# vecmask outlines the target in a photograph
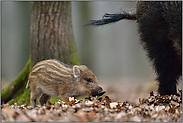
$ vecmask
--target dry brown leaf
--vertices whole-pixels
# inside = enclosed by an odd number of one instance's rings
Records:
[[[179,103],[175,102],[176,101],[171,100],[171,104],[177,106],[175,107],[179,106]]]
[[[83,111],[79,110],[77,113],[77,117],[79,118],[80,122],[89,122],[89,118],[88,120],[86,113]]]

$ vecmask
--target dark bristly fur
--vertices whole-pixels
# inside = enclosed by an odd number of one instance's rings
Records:
[[[178,93],[176,87],[177,81],[182,75],[182,1],[174,1],[152,2],[147,2],[141,1],[143,2],[137,2],[136,9],[136,13],[132,14],[131,13],[119,14],[105,14],[102,20],[96,20],[89,21],[88,25],[103,25],[111,23],[116,22],[123,19],[137,20],[138,29],[140,36],[141,42],[147,52],[147,55],[152,63],[158,76],[157,79],[159,82],[159,88],[158,90],[161,95],[169,95]],[[132,17],[131,19],[128,17]]]

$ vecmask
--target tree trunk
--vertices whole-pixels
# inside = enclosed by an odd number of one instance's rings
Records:
[[[71,3],[69,2],[34,2],[32,3],[31,22],[31,55],[32,53],[31,60],[31,67],[35,65],[38,62],[47,59],[54,58],[59,60],[70,65],[79,64],[79,59],[77,54],[76,47],[74,39],[72,24],[71,11]]]
[[[31,7],[31,31],[30,36],[31,40],[30,49],[30,58],[25,68],[16,79],[9,84],[6,88],[1,91],[1,97],[2,101],[0,102],[6,103],[8,100],[10,105],[16,101],[19,105],[20,104],[24,103],[29,104],[30,96],[30,90],[31,89],[27,90],[25,88],[30,70],[37,62],[47,59],[57,59],[69,65],[80,64],[79,58],[78,56],[75,42],[73,32],[71,13],[71,2],[32,2]],[[10,101],[9,100],[13,98],[16,98]]]

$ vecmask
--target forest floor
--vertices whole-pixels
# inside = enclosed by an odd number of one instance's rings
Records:
[[[14,105],[2,104],[1,107],[1,122],[75,122],[73,121],[80,122],[108,122],[106,121],[115,122],[175,122],[182,122],[182,90],[180,90],[182,87],[182,82],[178,86],[179,91],[177,95],[165,96],[159,96],[156,91],[157,89],[157,85],[155,82],[151,82],[145,83],[140,80],[133,80],[136,82],[134,83],[131,81],[125,80],[121,80],[108,80],[108,81],[104,80],[99,83],[106,92],[105,97],[89,97],[85,100],[79,100],[71,98],[70,97],[70,101],[66,102],[61,101],[53,103],[48,102],[47,106],[42,106],[38,105],[34,108],[25,104],[24,105],[12,104]]]

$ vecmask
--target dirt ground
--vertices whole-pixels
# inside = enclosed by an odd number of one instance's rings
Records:
[[[158,84],[155,80],[155,77],[154,77],[147,80],[146,80],[135,78],[125,78],[107,79],[101,79],[99,83],[103,88],[106,92],[106,95],[110,97],[113,101],[123,101],[138,102],[139,98],[147,98],[149,96],[149,92],[152,91],[157,94]],[[182,89],[182,77],[179,81],[179,84],[177,85],[177,89]]]
[[[182,89],[177,95],[165,96],[161,96],[157,95],[150,91],[148,98],[142,99],[144,98],[139,98],[139,103],[134,103],[126,101],[121,101],[123,102],[117,101],[118,102],[113,101],[107,96],[101,98],[91,97],[87,98],[87,100],[78,100],[70,97],[68,102],[59,101],[52,104],[48,101],[47,105],[43,106],[37,105],[34,109],[30,106],[25,105],[17,105],[15,102],[13,105],[3,104],[1,106],[1,122],[181,122],[182,120]]]
[[[86,100],[78,100],[70,97],[70,101],[66,102],[61,101],[53,103],[48,102],[47,106],[42,106],[38,105],[34,108],[25,104],[23,105],[19,105],[15,103],[13,105],[3,104],[1,106],[1,122],[108,122],[106,121],[113,122],[182,122],[182,91],[179,91],[179,94],[177,96],[173,95],[169,96],[161,96],[157,95],[156,91],[158,86],[156,82],[151,81],[146,83],[142,80],[134,79],[123,79],[119,78],[117,79],[100,79],[99,83],[106,92],[106,96],[102,98],[91,97]],[[182,88],[182,83],[180,82],[178,86],[178,90]],[[2,87],[4,87],[4,83],[1,83]]]

